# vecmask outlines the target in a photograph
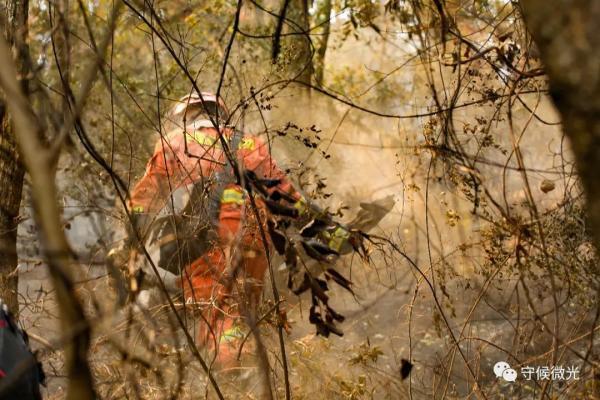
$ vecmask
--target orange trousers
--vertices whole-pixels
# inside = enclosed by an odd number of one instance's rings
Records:
[[[182,281],[186,301],[200,304],[203,321],[199,321],[199,341],[201,345],[217,349],[217,360],[223,364],[229,363],[237,353],[235,342],[236,335],[240,335],[239,328],[241,321],[242,310],[247,313],[255,313],[262,293],[264,278],[268,265],[264,247],[257,221],[249,205],[227,204],[221,206],[218,230],[219,241],[205,254],[186,267]],[[260,207],[261,221],[265,222],[266,214],[263,207]],[[244,209],[250,210],[247,214]]]

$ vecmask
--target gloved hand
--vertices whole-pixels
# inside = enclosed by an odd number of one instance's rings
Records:
[[[353,248],[349,241],[352,236],[352,232],[348,229],[342,225],[337,224],[334,228],[327,231],[325,236],[328,240],[327,245],[333,250],[334,250],[340,254],[346,254],[350,252]]]

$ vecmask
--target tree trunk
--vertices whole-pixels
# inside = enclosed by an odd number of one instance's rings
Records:
[[[17,70],[11,59],[10,51],[4,40],[0,40],[0,58],[6,60],[0,70],[0,87],[4,93],[10,93],[10,97],[5,101],[13,119],[14,135],[31,181],[31,187],[34,213],[44,256],[50,276],[59,310],[64,350],[65,369],[68,380],[66,400],[83,400],[96,398],[93,385],[92,375],[87,361],[91,332],[90,325],[84,313],[83,307],[76,294],[74,255],[67,240],[62,223],[55,177],[58,147],[48,146],[43,128],[28,99],[19,86]],[[108,39],[104,38],[101,54],[106,50]],[[110,29],[112,30],[114,18],[111,17]]]
[[[21,201],[24,178],[24,169],[19,156],[13,131],[12,124],[4,104],[0,102],[0,186],[1,190],[0,201],[0,297],[8,306],[13,313],[18,314],[18,276],[16,271],[17,263],[17,233],[19,209]],[[26,42],[27,34],[28,0],[9,0],[4,3],[6,14],[2,17],[5,36],[13,51],[21,78],[26,74],[26,56],[27,46]],[[21,83],[26,94],[27,92],[27,80],[22,78]]]
[[[296,33],[290,38],[290,43],[292,47],[290,69],[290,77],[307,84],[311,83],[313,72],[311,43],[309,35],[310,26],[309,21],[308,0],[290,0],[286,16],[292,26],[288,26],[287,33]]]
[[[323,0],[319,7],[317,14],[317,23],[321,28],[321,35],[313,62],[315,73],[315,80],[317,85],[322,86],[323,84],[325,61],[325,57],[328,45],[330,33],[331,22],[332,0]]]
[[[15,270],[17,266],[17,253],[16,249],[18,218],[23,184],[24,170],[18,156],[16,145],[4,105],[0,103],[0,116],[1,120],[0,133],[0,185],[2,192],[0,199],[0,297],[14,314],[18,312],[18,277]]]
[[[587,198],[587,209],[597,249],[600,249],[600,175],[597,170],[600,159],[600,33],[597,27],[600,20],[600,0],[522,0],[520,4],[527,27],[539,49],[549,81],[550,94],[562,118],[563,128],[572,145],[578,170]]]

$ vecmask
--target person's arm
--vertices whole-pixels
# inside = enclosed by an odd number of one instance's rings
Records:
[[[312,207],[316,207],[309,203],[308,199],[297,189],[282,170],[278,166],[276,162],[271,156],[268,144],[257,137],[250,136],[243,138],[239,146],[240,158],[244,160],[244,168],[253,171],[260,179],[272,179],[280,181],[277,185],[267,190],[271,193],[278,191],[290,199],[293,206],[298,212],[301,215],[307,214]]]
[[[266,179],[274,179],[279,180],[278,184],[269,190],[271,193],[276,190],[286,195],[291,200],[290,202],[298,212],[302,225],[314,218],[325,220],[331,227],[320,234],[330,248],[341,254],[349,253],[353,247],[350,243],[353,233],[350,229],[339,223],[333,220],[329,214],[313,202],[308,199],[295,187],[282,170],[278,167],[276,162],[271,156],[269,150],[268,145],[261,140],[255,137],[244,138],[239,148],[243,152],[244,167],[254,172],[259,178]]]
[[[169,196],[169,180],[171,180],[171,186],[177,185],[175,174],[177,170],[175,154],[168,146],[166,141],[159,141],[156,145],[152,156],[146,166],[145,172],[141,179],[137,182],[132,191],[128,205],[129,211],[133,218],[134,227],[142,237],[146,234],[151,222],[151,217],[157,213],[163,207]]]

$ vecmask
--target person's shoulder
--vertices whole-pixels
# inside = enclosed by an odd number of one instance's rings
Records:
[[[243,137],[246,142],[250,143],[251,141],[253,149],[257,149],[261,147],[266,146],[269,141],[267,136],[266,135],[261,133],[262,134],[245,133]]]
[[[238,149],[242,150],[253,151],[258,149],[262,144],[262,143],[258,137],[250,135],[243,135],[238,146]]]

